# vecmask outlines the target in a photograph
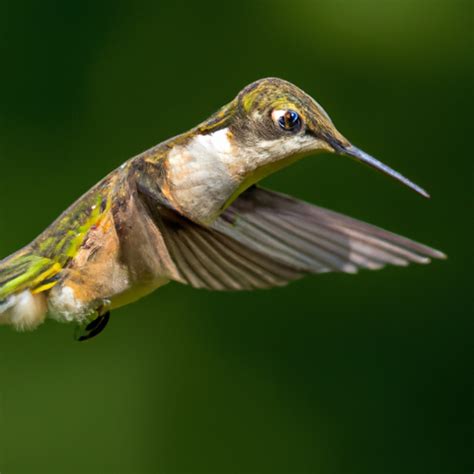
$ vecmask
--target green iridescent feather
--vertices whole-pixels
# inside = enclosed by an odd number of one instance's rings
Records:
[[[8,257],[0,262],[0,303],[10,296],[27,289],[37,292],[44,291],[54,286],[58,274],[76,254],[91,228],[97,224],[103,214],[107,212],[110,206],[109,192],[112,174],[89,192],[77,201],[34,241],[23,249]]]

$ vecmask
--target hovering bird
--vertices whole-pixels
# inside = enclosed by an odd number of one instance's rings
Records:
[[[273,191],[257,187],[256,183],[271,173],[319,151],[349,156],[391,176],[427,198],[425,191],[398,173],[354,146],[339,133],[322,107],[301,89],[281,79],[266,78],[246,86],[234,99],[197,127],[162,143],[129,160],[102,180],[70,207],[32,243],[0,262],[0,323],[22,330],[33,330],[48,317],[63,322],[75,322],[81,330],[78,340],[86,340],[98,334],[107,324],[111,310],[135,301],[170,281],[213,290],[247,290],[280,286],[308,274],[335,272],[356,273],[358,269],[378,269],[387,264],[429,263],[430,258],[445,258],[441,252],[376,227]]]

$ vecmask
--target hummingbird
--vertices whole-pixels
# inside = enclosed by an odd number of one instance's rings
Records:
[[[333,272],[355,273],[360,269],[376,270],[388,264],[404,266],[411,262],[423,264],[445,257],[442,252],[369,224],[258,186],[258,182],[267,176],[307,156],[323,152],[350,157],[396,179],[424,197],[429,197],[425,190],[353,145],[338,131],[326,112],[313,98],[291,83],[277,78],[265,78],[248,85],[229,103],[199,125],[132,158],[113,171],[73,204],[33,242],[0,262],[0,324],[13,326],[16,330],[33,330],[48,318],[77,324],[77,340],[87,340],[99,334],[107,324],[112,310],[133,302],[171,281],[211,290],[249,290],[281,286],[306,275]]]

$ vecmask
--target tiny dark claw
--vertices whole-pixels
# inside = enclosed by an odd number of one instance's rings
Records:
[[[109,321],[110,317],[110,310],[104,314],[98,317],[93,321],[86,326],[86,331],[90,331],[87,334],[78,338],[80,342],[90,339],[96,336],[102,332],[107,325]]]
[[[89,323],[86,327],[86,331],[92,331],[100,324],[102,320],[102,316],[98,316],[98,317]]]

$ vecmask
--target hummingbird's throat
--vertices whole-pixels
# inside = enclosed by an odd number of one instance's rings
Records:
[[[226,202],[239,186],[243,178],[243,168],[239,170],[237,155],[230,131],[226,128],[210,134],[196,134],[186,144],[173,147],[169,152],[166,162],[166,177],[168,192],[168,199],[180,212],[192,220],[204,224],[212,222],[218,215]]]
[[[260,140],[248,147],[237,142],[228,127],[209,134],[195,134],[183,145],[177,145],[169,151],[166,163],[166,175],[168,197],[170,201],[180,212],[196,222],[208,225],[245,190],[267,176],[295,162],[318,149],[315,138],[301,136],[270,140]]]

